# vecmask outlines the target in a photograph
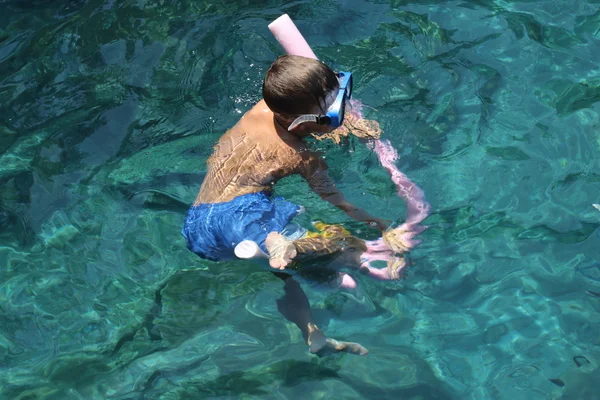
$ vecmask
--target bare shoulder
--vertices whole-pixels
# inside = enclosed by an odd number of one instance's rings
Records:
[[[238,164],[243,164],[253,171],[253,174],[269,176],[276,180],[284,176],[301,172],[304,168],[304,164],[311,161],[313,157],[305,148],[304,144],[292,135],[280,135],[274,122],[273,114],[262,100],[242,116],[239,122],[224,134],[219,140],[215,148],[215,152],[218,156],[238,159]]]
[[[223,134],[219,139],[213,148],[213,152],[208,162],[214,161],[215,157],[220,157],[227,154],[232,155],[241,149],[243,144],[247,139],[247,135],[237,124]]]
[[[248,140],[257,127],[263,125],[268,121],[268,117],[265,115],[261,115],[261,103],[265,103],[261,101],[243,115],[237,123],[223,134],[219,139],[215,148],[216,151],[220,149],[224,151],[229,152],[243,142]],[[267,114],[263,112],[262,114]]]

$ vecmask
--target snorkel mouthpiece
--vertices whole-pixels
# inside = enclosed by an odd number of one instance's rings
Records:
[[[307,122],[312,122],[316,123],[320,125],[331,125],[331,119],[327,116],[322,116],[314,114],[305,114],[307,115],[302,115],[295,119],[289,127],[288,126],[288,131],[290,131],[301,124]]]

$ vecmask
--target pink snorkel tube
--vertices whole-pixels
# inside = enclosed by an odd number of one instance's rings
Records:
[[[424,192],[394,165],[399,155],[388,140],[375,140],[372,147],[383,167],[387,170],[396,186],[398,195],[407,202],[407,211],[406,220],[401,227],[406,232],[402,234],[402,239],[409,249],[421,242],[413,238],[427,227],[418,225],[429,215],[430,206],[425,199]],[[288,55],[295,55],[318,59],[289,16],[284,14],[267,26]],[[353,107],[362,118],[361,108],[362,104],[357,100],[353,100]]]

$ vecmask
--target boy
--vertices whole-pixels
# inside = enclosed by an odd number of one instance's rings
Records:
[[[370,251],[367,243],[351,236],[342,228],[324,226],[322,235],[286,237],[287,227],[302,208],[281,198],[271,198],[272,187],[280,178],[297,173],[305,178],[313,190],[323,198],[344,211],[352,218],[376,226],[383,231],[388,227],[386,223],[355,207],[346,201],[327,174],[327,165],[318,154],[309,150],[302,138],[329,134],[343,123],[346,100],[350,97],[352,86],[351,73],[337,73],[319,61],[308,58],[287,55],[278,58],[267,71],[263,85],[263,99],[242,117],[238,123],[221,137],[208,161],[208,171],[195,202],[189,211],[182,233],[186,239],[188,248],[203,258],[216,261],[234,259],[234,247],[243,240],[253,240],[269,255],[272,268],[285,269],[293,260],[354,250],[366,254]],[[326,338],[311,321],[310,310],[302,309],[307,302],[291,279],[285,279],[289,304],[299,305],[301,309],[279,305],[283,314],[299,326],[313,353],[325,350],[341,350],[364,355],[367,351],[358,344],[339,342]],[[394,248],[394,238],[393,234],[387,240]],[[399,263],[388,263],[389,268],[398,268]],[[369,266],[358,264],[369,272]],[[395,270],[386,272],[391,278]],[[374,250],[386,252],[387,247]]]

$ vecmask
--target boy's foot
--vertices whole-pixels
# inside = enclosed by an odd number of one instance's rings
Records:
[[[312,354],[315,354],[321,357],[329,355],[338,352],[344,352],[357,355],[364,355],[368,354],[368,350],[359,344],[358,343],[338,341],[333,339],[327,338],[322,331],[317,329],[311,331],[308,338],[309,350]]]
[[[267,237],[265,243],[267,249],[269,253],[269,263],[271,267],[283,270],[287,266],[291,263],[292,259],[297,256],[297,252],[293,242],[277,232],[271,232]]]
[[[328,338],[326,341],[326,346],[314,354],[316,354],[321,357],[326,356],[332,354],[336,352],[343,352],[363,356],[368,354],[368,350],[358,343],[350,342],[338,341],[334,339]]]

